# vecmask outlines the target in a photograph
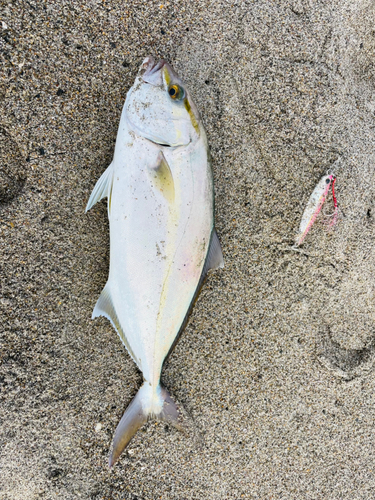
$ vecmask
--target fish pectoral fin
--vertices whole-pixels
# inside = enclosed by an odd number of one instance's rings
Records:
[[[113,161],[101,176],[97,182],[92,192],[87,204],[86,208],[86,212],[94,206],[97,202],[106,197],[108,198],[108,211],[110,211],[111,198],[113,179]]]
[[[170,167],[166,160],[162,151],[160,150],[157,157],[156,164],[148,169],[148,173],[151,181],[153,185],[164,197],[169,203],[173,203],[175,198],[175,189],[173,177]]]
[[[209,248],[206,259],[202,274],[204,277],[207,271],[224,267],[224,260],[222,252],[220,243],[215,229],[213,229]]]
[[[112,451],[109,461],[109,466],[112,467],[137,431],[151,418],[164,421],[184,432],[186,429],[180,411],[178,407],[167,390],[159,385],[154,392],[146,380],[141,387],[134,398],[126,409],[124,414],[116,429],[113,441]]]
[[[140,365],[137,360],[131,348],[124,332],[122,328],[115,309],[111,296],[109,285],[107,284],[102,291],[92,313],[92,319],[97,317],[102,316],[106,317],[111,323],[117,332],[121,340],[125,346],[128,352],[136,364],[141,369]]]

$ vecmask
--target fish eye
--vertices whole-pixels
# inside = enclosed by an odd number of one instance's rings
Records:
[[[326,184],[329,184],[331,181],[332,180],[328,178],[327,180],[326,178]]]
[[[176,84],[170,86],[168,92],[171,98],[177,100],[175,99],[180,100],[184,98],[185,93],[183,88]]]

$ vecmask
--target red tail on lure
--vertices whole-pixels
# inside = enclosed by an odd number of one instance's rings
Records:
[[[321,179],[315,188],[310,198],[303,214],[299,230],[299,234],[296,241],[296,245],[298,246],[302,244],[307,234],[310,230],[325,201],[331,187],[332,187],[332,191],[334,206],[335,208],[330,226],[333,227],[337,221],[338,210],[337,201],[334,191],[334,184],[336,180],[335,176],[331,175],[328,175],[321,178]]]
[[[332,194],[334,206],[334,211],[332,215],[332,219],[329,225],[329,228],[331,228],[336,224],[338,217],[338,206],[337,201],[334,190],[334,185],[336,181],[336,179],[334,176],[332,184]]]

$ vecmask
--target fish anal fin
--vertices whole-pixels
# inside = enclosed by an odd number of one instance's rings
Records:
[[[113,162],[112,162],[98,180],[91,194],[86,207],[86,212],[94,206],[97,202],[106,197],[108,198],[108,211],[110,212],[111,199],[113,179]]]
[[[117,332],[121,340],[125,346],[128,352],[136,364],[139,366],[139,364],[131,348],[124,332],[122,328],[119,320],[112,300],[109,286],[107,284],[102,291],[92,313],[92,319],[97,317],[102,316],[106,317],[111,323]]]
[[[175,189],[174,182],[171,170],[166,160],[162,151],[159,151],[156,163],[153,167],[149,168],[148,171],[150,178],[154,186],[164,197],[169,203],[173,203],[175,198]]]
[[[220,243],[215,229],[213,229],[211,237],[210,244],[206,259],[202,273],[203,277],[208,271],[212,269],[212,270],[224,267],[224,261]]]

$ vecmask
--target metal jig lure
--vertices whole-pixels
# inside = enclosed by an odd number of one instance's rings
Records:
[[[334,185],[337,178],[332,174],[321,177],[310,198],[303,214],[299,230],[299,233],[295,245],[300,246],[303,242],[307,234],[310,230],[316,219],[326,199],[330,189],[332,186],[332,192],[334,207],[334,211],[331,215],[332,219],[329,225],[330,229],[336,224],[338,215],[338,205],[334,190]]]

